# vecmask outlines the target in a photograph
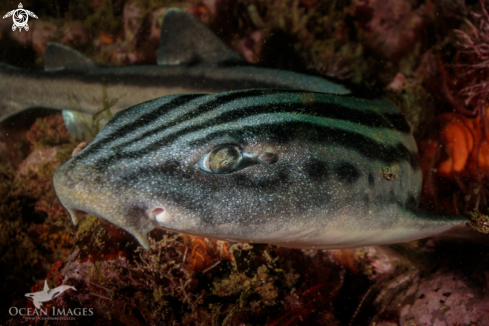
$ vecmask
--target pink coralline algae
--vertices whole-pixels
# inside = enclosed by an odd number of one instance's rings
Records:
[[[387,59],[396,60],[403,56],[407,51],[412,50],[413,45],[419,40],[423,22],[422,17],[416,9],[416,1],[378,0],[353,0],[349,10],[356,21],[358,25],[358,31],[362,33],[366,43],[373,50]]]
[[[378,325],[384,325],[383,323],[391,322],[395,325],[436,325],[443,326],[466,325],[489,325],[489,294],[487,290],[489,286],[489,279],[484,270],[488,262],[488,254],[476,253],[471,257],[477,257],[477,265],[467,258],[467,250],[473,249],[477,251],[481,248],[467,246],[463,249],[456,244],[451,247],[447,247],[445,251],[440,251],[438,247],[432,256],[451,254],[441,265],[433,264],[434,260],[418,261],[423,266],[399,274],[388,280],[376,285],[378,291],[373,301],[378,310],[377,315],[370,321]]]

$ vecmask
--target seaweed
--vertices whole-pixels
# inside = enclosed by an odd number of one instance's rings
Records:
[[[23,289],[17,288],[18,284],[29,284],[32,278],[43,280],[53,261],[64,260],[66,254],[71,251],[70,234],[72,228],[66,212],[59,202],[52,186],[52,180],[56,167],[68,157],[73,142],[62,122],[61,115],[38,119],[27,134],[32,153],[16,171],[5,161],[1,161],[0,212],[2,218],[0,230],[0,264],[2,272],[1,285],[15,298],[22,297]],[[10,305],[5,297],[2,302],[6,306]],[[55,150],[54,145],[58,146]]]
[[[232,325],[240,323],[259,325],[294,325],[301,321],[307,321],[311,324],[323,324],[338,325],[331,303],[341,287],[344,271],[330,261],[328,255],[320,252],[307,255],[299,250],[292,250],[262,245],[236,244],[228,248],[225,242],[168,233],[160,230],[151,232],[149,251],[138,247],[132,255],[111,256],[94,254],[107,251],[106,247],[112,246],[112,236],[107,233],[99,233],[99,246],[86,246],[83,239],[92,238],[93,227],[83,231],[87,236],[78,236],[75,242],[77,248],[63,268],[63,283],[75,286],[79,292],[65,294],[58,304],[68,307],[84,306],[94,308],[93,321],[109,320],[115,325],[126,324],[171,323],[177,325]],[[108,227],[98,224],[96,229]],[[197,264],[192,256],[199,257]],[[314,313],[321,308],[321,314]]]
[[[478,12],[472,11],[470,19],[466,17],[461,28],[453,30],[453,42],[444,47],[451,48],[451,56],[438,52],[436,63],[438,67],[438,84],[442,85],[436,94],[439,107],[445,109],[433,119],[431,131],[420,144],[421,160],[424,175],[423,198],[422,205],[439,212],[453,214],[466,214],[472,211],[477,211],[483,214],[488,214],[488,199],[489,191],[485,185],[489,176],[487,172],[489,168],[489,142],[487,110],[487,90],[485,86],[488,78],[486,47],[488,43],[489,19],[485,2],[480,0]]]

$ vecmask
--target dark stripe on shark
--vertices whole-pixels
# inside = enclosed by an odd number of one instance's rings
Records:
[[[382,144],[370,138],[357,133],[344,130],[328,126],[319,125],[311,122],[287,121],[280,123],[263,124],[256,126],[249,126],[238,129],[232,129],[217,131],[209,134],[201,139],[195,140],[189,143],[190,146],[199,146],[205,144],[218,137],[227,136],[233,137],[234,133],[236,138],[248,134],[259,134],[264,128],[268,138],[274,138],[275,141],[285,143],[301,137],[301,134],[311,133],[315,133],[317,137],[310,137],[312,143],[332,143],[355,151],[370,159],[381,161],[386,164],[390,164],[394,161],[407,161],[410,166],[415,170],[419,170],[419,165],[417,152],[411,152],[403,143],[398,143],[397,146],[390,146]],[[147,148],[149,153],[155,150]],[[138,153],[143,156],[146,153]]]
[[[118,112],[107,122],[106,126],[111,126],[118,123],[120,119],[129,117],[136,118],[130,123],[120,126],[121,127],[105,137],[108,137],[125,135],[129,132],[137,129],[143,127],[147,124],[161,117],[162,115],[167,114],[183,105],[185,105],[192,100],[203,96],[207,96],[207,94],[183,94],[151,111],[143,111],[139,114],[136,115],[134,111],[140,110],[141,106],[150,105],[161,100],[161,98],[150,100],[129,108]],[[167,105],[171,102],[171,106]],[[132,129],[129,131],[128,128]]]
[[[186,121],[212,110],[217,106],[225,105],[237,99],[254,97],[263,95],[266,91],[262,90],[252,90],[245,92],[226,93],[218,96],[212,96],[212,100],[201,104],[187,114],[166,123],[154,129],[146,130],[137,138],[116,146],[117,149],[121,149],[130,144],[159,132],[167,128],[172,127]],[[160,108],[140,115],[137,120],[132,123],[124,125],[117,130],[108,135],[105,135],[104,138],[125,136],[139,129],[143,128],[149,123],[160,118],[163,114],[167,114],[172,110],[178,110],[179,107],[172,106],[169,110],[168,105],[164,105]],[[193,99],[206,95],[198,94],[193,94],[189,95],[184,95],[180,97],[185,99],[189,98]],[[130,110],[137,110],[139,105],[120,112],[126,114],[135,114]],[[118,116],[114,116],[107,124],[116,123],[119,118]],[[190,101],[185,101],[178,106],[185,106]],[[281,91],[277,93],[286,93],[288,92]]]
[[[122,136],[128,134],[124,132],[120,128],[106,135],[102,138],[97,139],[88,146],[90,146],[89,150],[84,150],[79,153],[70,160],[70,164],[73,164],[80,160],[92,155],[90,154],[95,150],[101,149],[105,145]],[[201,94],[185,94],[177,97],[161,106],[158,110],[160,111],[166,112],[184,105],[197,97],[204,96]],[[119,116],[124,116],[127,110],[131,110],[131,108],[121,111],[108,121],[114,123],[115,123],[115,120],[119,114]],[[150,102],[157,100],[147,101]],[[135,120],[136,123],[138,120]]]
[[[242,68],[238,79],[234,76],[236,66],[222,65],[211,66],[202,64],[189,67],[184,65],[174,66],[136,66],[102,67],[90,69],[51,71],[26,71],[9,66],[1,71],[3,76],[24,74],[26,77],[35,79],[41,82],[53,80],[63,80],[68,83],[72,81],[90,84],[113,85],[161,88],[174,88],[178,85],[189,85],[195,92],[216,93],[226,90],[263,89],[294,89],[308,91],[318,91],[318,89],[299,89],[299,84],[294,88],[290,81],[293,78],[286,74],[286,79],[282,85],[280,76],[267,80],[271,73],[285,73],[279,70],[262,68],[250,65]],[[326,78],[314,76],[323,80],[326,93],[340,93],[336,91],[340,83],[332,82]],[[297,73],[297,79],[306,81],[306,77],[312,77],[305,74]],[[206,73],[206,69],[215,69],[215,73]],[[191,68],[195,68],[192,74],[188,72]]]
[[[211,119],[202,120],[198,123],[176,132],[165,136],[164,140],[159,144],[163,145],[168,143],[183,135],[203,129],[212,126],[232,122],[238,119],[260,114],[275,113],[290,113],[295,112],[310,115],[355,123],[369,127],[378,128],[391,129],[407,133],[411,130],[400,114],[384,114],[383,116],[373,111],[362,111],[335,104],[320,102],[316,102],[312,104],[295,103],[280,103],[276,104],[270,103],[247,107],[240,107],[229,111],[225,111],[220,115]],[[174,122],[146,131],[136,138],[130,140],[116,146],[115,150],[122,150],[126,147],[164,130],[183,121]],[[202,105],[192,112],[193,116],[208,104]],[[185,116],[186,120],[193,118],[192,116]],[[217,103],[209,103],[209,105],[220,105]],[[125,134],[131,132],[123,130]]]
[[[314,137],[310,137],[310,141],[316,143],[333,143],[354,150],[368,158],[381,161],[385,164],[390,164],[394,161],[407,161],[413,169],[417,170],[419,167],[417,152],[410,152],[407,147],[400,143],[396,146],[387,146],[360,134],[328,126],[319,125],[311,122],[287,121],[263,124],[256,126],[249,126],[237,129],[227,129],[211,133],[201,139],[190,142],[189,146],[199,146],[207,143],[214,139],[225,135],[240,138],[247,134],[266,135],[268,139],[273,137],[276,142],[288,142],[295,139],[300,139],[302,135],[314,133]],[[102,170],[108,165],[113,164],[117,161],[127,158],[142,157],[159,149],[172,142],[179,137],[175,133],[171,139],[165,138],[163,142],[154,143],[137,151],[126,153],[116,152],[114,155],[102,158],[94,165],[97,169]]]

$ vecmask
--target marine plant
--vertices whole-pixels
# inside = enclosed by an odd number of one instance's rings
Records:
[[[128,247],[114,256],[119,246],[114,246],[114,232],[121,232],[105,221],[89,219],[79,230],[75,240],[76,249],[70,256],[62,269],[63,283],[75,286],[79,292],[65,294],[56,304],[68,307],[84,306],[94,308],[95,315],[91,321],[111,320],[114,325],[172,324],[177,325],[233,325],[241,323],[257,325],[295,325],[302,321],[308,321],[312,324],[338,325],[331,301],[342,287],[344,271],[332,263],[328,254],[320,252],[304,253],[300,251],[261,245],[235,244],[229,247],[226,242],[169,233],[158,229],[151,233],[149,250],[133,249],[134,240],[123,231],[116,240],[119,244],[130,243]]]
[[[445,85],[447,88],[447,94],[454,108],[459,112],[470,117],[479,116],[483,121],[483,130],[487,129],[487,109],[489,94],[487,83],[489,76],[489,14],[486,8],[485,0],[479,0],[481,13],[471,12],[472,21],[466,18],[465,21],[468,31],[461,29],[455,29],[454,32],[458,40],[456,44],[458,49],[454,66],[454,72],[457,76],[453,80],[451,85]],[[455,95],[452,95],[451,88],[455,88]]]
[[[15,298],[21,298],[26,289],[17,285],[21,284],[30,284],[33,277],[42,280],[49,272],[54,263],[59,265],[71,251],[70,233],[72,229],[68,216],[56,197],[52,184],[52,178],[58,165],[69,157],[74,142],[65,128],[60,115],[55,115],[37,120],[26,134],[26,138],[30,146],[31,152],[20,166],[14,167],[3,158],[0,162],[0,214],[1,218],[0,227],[0,265],[2,273],[0,285]],[[10,306],[12,302],[6,302],[10,297],[4,297],[2,303],[6,306]],[[3,321],[8,319],[1,313],[0,317]],[[20,307],[24,304],[16,304]]]
[[[486,86],[489,79],[489,15],[486,7],[485,0],[480,0],[480,12],[471,12],[471,19],[465,19],[464,29],[454,29],[455,43],[455,54],[451,64],[444,64],[439,59],[441,83],[443,87],[442,97],[448,103],[448,107],[453,112],[446,112],[436,117],[433,123],[434,129],[421,144],[421,159],[424,175],[424,206],[431,206],[437,211],[459,214],[472,210],[477,210],[487,214],[489,191],[485,185],[488,179],[489,162],[488,103],[489,94]]]

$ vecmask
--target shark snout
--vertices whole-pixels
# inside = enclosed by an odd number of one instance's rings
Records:
[[[65,166],[61,166],[55,173],[53,180],[55,191],[61,203],[69,212],[72,220],[75,225],[79,222],[80,218],[88,214],[86,208],[88,208],[92,198],[92,194],[87,189],[85,182],[76,180],[71,173]]]
[[[148,207],[143,198],[135,192],[121,184],[119,179],[114,180],[109,173],[97,171],[84,162],[78,162],[77,166],[67,163],[57,170],[54,177],[54,185],[56,193],[61,203],[68,211],[74,224],[77,224],[81,217],[88,214],[104,219],[124,229],[133,235],[144,248],[149,248],[147,234],[157,226],[168,219],[168,213],[165,207],[160,205]]]

